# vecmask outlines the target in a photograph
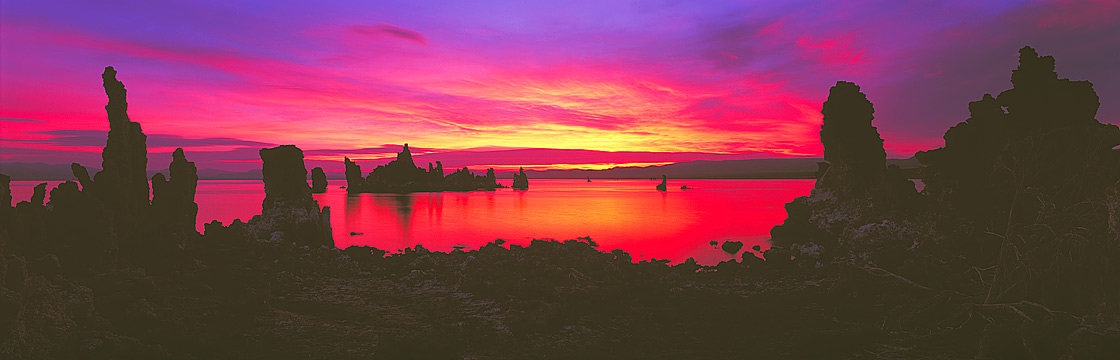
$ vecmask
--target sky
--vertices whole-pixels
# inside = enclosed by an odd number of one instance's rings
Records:
[[[129,116],[148,134],[149,169],[165,169],[174,148],[182,146],[198,167],[237,171],[259,168],[259,148],[292,143],[305,150],[308,165],[341,172],[343,155],[368,168],[387,161],[408,142],[418,163],[441,160],[446,168],[553,169],[656,165],[681,161],[820,156],[820,106],[837,80],[856,82],[876,107],[875,121],[889,157],[908,158],[917,151],[939,147],[945,129],[968,118],[967,103],[1009,88],[1019,48],[1028,45],[1056,58],[1059,77],[1092,81],[1102,103],[1097,120],[1120,124],[1120,0],[1074,1],[458,1],[126,1],[0,1],[0,162],[80,163],[98,168],[108,128],[100,73],[112,65],[128,89]]]

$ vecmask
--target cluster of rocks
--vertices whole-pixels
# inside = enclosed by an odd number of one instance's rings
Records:
[[[925,189],[920,193],[895,168],[885,167],[882,141],[872,125],[873,106],[853,83],[837,82],[824,105],[821,137],[827,163],[822,163],[812,195],[798,198],[786,205],[788,220],[772,229],[771,249],[764,253],[766,268],[790,271],[831,271],[839,274],[831,291],[846,302],[875,307],[885,315],[902,308],[906,298],[944,298],[946,306],[937,316],[961,320],[943,337],[978,342],[982,357],[1000,356],[1054,358],[1082,353],[1085,341],[1097,344],[1092,353],[1120,343],[1116,324],[1120,322],[1120,285],[1108,278],[1120,270],[1114,259],[1120,257],[1120,236],[1115,229],[1120,168],[1120,129],[1094,119],[1100,101],[1089,82],[1059,79],[1054,69],[1054,59],[1025,46],[1012,76],[1013,89],[969,103],[970,118],[947,131],[943,148],[918,153]],[[937,323],[915,321],[911,312],[895,329],[903,330]],[[742,264],[759,264],[753,254],[744,253]],[[887,315],[885,325],[895,320]]]
[[[403,151],[398,153],[396,159],[385,165],[380,165],[363,177],[361,167],[348,158],[344,158],[344,162],[347,185],[347,192],[352,193],[418,192],[425,191],[460,191],[493,190],[504,186],[497,183],[497,179],[492,168],[488,170],[486,175],[474,175],[465,167],[445,176],[442,162],[428,163],[427,169],[416,166],[407,143],[403,145]]]
[[[0,336],[0,358],[169,358],[169,351],[180,352],[221,333],[198,334],[202,314],[215,312],[236,319],[241,302],[259,300],[268,287],[265,278],[238,284],[226,283],[237,278],[237,270],[253,263],[224,267],[225,258],[247,256],[254,243],[270,244],[262,240],[290,237],[297,246],[332,247],[328,208],[320,208],[311,197],[301,151],[292,145],[263,150],[266,195],[261,214],[225,233],[237,233],[236,239],[211,243],[195,231],[198,208],[196,203],[197,169],[181,148],[173,151],[168,178],[161,173],[153,175],[150,189],[145,173],[147,162],[146,138],[139,124],[128,119],[125,87],[116,77],[116,71],[108,66],[103,75],[110,129],[103,153],[103,169],[91,178],[84,166],[74,163],[71,167],[77,182],[66,181],[47,192],[47,183],[36,185],[31,199],[11,206],[10,177],[0,175]],[[216,223],[207,229],[225,228]],[[207,320],[214,325],[225,320]]]

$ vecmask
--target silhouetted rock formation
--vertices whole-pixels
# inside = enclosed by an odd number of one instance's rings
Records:
[[[860,307],[908,292],[893,303],[953,294],[942,317],[981,316],[987,320],[975,326],[966,321],[945,336],[979,345],[978,358],[1072,356],[1083,352],[1071,344],[1092,339],[1120,339],[1119,333],[1097,330],[1120,319],[1120,284],[1112,279],[1120,268],[1114,260],[1119,257],[1120,171],[1120,128],[1094,120],[1099,101],[1089,82],[1058,79],[1052,57],[1041,57],[1029,46],[1020,50],[1019,66],[1012,74],[1013,88],[995,96],[987,95],[969,104],[970,118],[945,132],[945,147],[919,153],[926,196],[913,198],[909,187],[897,182],[894,168],[881,169],[880,140],[862,120],[871,118],[871,106],[845,82],[834,87],[824,111],[827,131],[821,130],[827,160],[812,195],[787,204],[788,220],[772,230],[771,249],[765,252],[766,268],[839,273],[827,292],[849,300],[838,300],[838,306]],[[848,137],[832,138],[831,120],[838,118],[861,119]],[[859,149],[839,158],[835,149]],[[839,98],[852,103],[838,107],[831,103]],[[896,315],[908,319],[916,312],[906,311]],[[938,326],[934,319],[920,326]]]
[[[105,107],[110,125],[108,137],[103,153],[102,169],[94,177],[96,189],[121,231],[130,231],[142,222],[149,204],[149,186],[146,170],[147,161],[146,138],[139,123],[132,122],[127,114],[126,90],[122,82],[116,79],[117,72],[111,67],[106,67],[102,77],[108,103]]]
[[[72,173],[78,180],[82,187],[82,191],[91,191],[92,193],[93,182],[86,168],[78,163],[71,163],[71,169]]]
[[[311,196],[311,190],[307,183],[307,173],[302,150],[293,145],[285,145],[272,148],[261,149],[260,154],[263,164],[262,172],[264,176],[265,192],[261,215],[255,216],[249,223],[252,234],[256,239],[277,241],[278,237],[304,245],[316,247],[334,245],[333,237],[330,230],[329,207],[320,208],[318,204]]]
[[[528,178],[524,171],[523,167],[519,169],[519,173],[515,173],[513,176],[513,180],[511,188],[515,189],[519,189],[523,190],[528,189],[529,185]]]
[[[667,191],[667,176],[663,175],[663,179],[662,183],[657,185],[656,188],[659,191]]]
[[[344,160],[346,183],[347,181],[347,189],[349,193],[361,192],[360,187],[364,187],[364,180],[361,174],[361,170],[360,166],[353,162],[346,156]]]
[[[302,150],[293,145],[283,145],[278,147],[261,149],[259,153],[263,163],[262,170],[266,196],[261,207],[266,210],[276,207],[306,207],[315,201],[311,197],[310,188],[306,182],[307,174]]]
[[[198,180],[197,169],[194,163],[186,160],[183,148],[177,148],[173,153],[173,159],[169,166],[170,180],[165,180],[163,173],[156,173],[152,179],[152,204],[153,212],[168,226],[176,231],[194,231],[196,225],[198,206],[194,201]]]
[[[1120,302],[1120,288],[1110,274],[1120,273],[1120,266],[1109,265],[1110,271],[1101,267],[1120,256],[1116,246],[1117,233],[1108,221],[1117,217],[1115,192],[1120,181],[1120,153],[1112,148],[1120,144],[1120,127],[1095,120],[1100,103],[1091,83],[1057,78],[1053,56],[1040,56],[1030,46],[1019,50],[1019,65],[1011,75],[1012,88],[994,97],[988,94],[969,104],[970,118],[945,132],[943,148],[918,153],[928,196],[946,217],[941,226],[956,228],[962,235],[950,244],[978,267],[996,266],[999,271],[993,280],[991,301],[1010,302],[1025,300],[1043,303],[1052,308],[1076,312],[1093,311],[1094,304]]]
[[[501,187],[497,184],[493,169],[489,169],[487,175],[481,176],[474,175],[465,167],[445,176],[442,163],[437,161],[434,166],[430,162],[426,170],[415,165],[409,146],[405,144],[403,150],[399,152],[396,159],[385,165],[378,166],[363,178],[361,174],[361,167],[347,158],[343,159],[346,168],[347,188],[349,193],[376,192],[406,192],[429,191],[443,191],[452,190],[457,191],[490,190]]]
[[[824,102],[821,113],[824,115],[820,135],[824,151],[824,158],[830,166],[822,178],[822,185],[828,186],[832,183],[842,182],[846,185],[851,185],[871,183],[873,179],[881,175],[886,168],[885,163],[886,156],[883,147],[883,141],[872,123],[874,110],[871,103],[855,83],[839,81],[830,89],[828,99]],[[850,178],[842,180],[841,176]]]
[[[43,206],[46,195],[46,189],[47,183],[40,183],[35,186],[33,190],[33,194],[30,200],[30,204],[37,206]]]
[[[1094,118],[1100,105],[1091,83],[1057,78],[1053,56],[1039,57],[1034,49],[1025,46],[1020,52],[1019,67],[1011,73],[1013,88],[1000,93],[997,98],[985,93],[982,99],[969,104],[970,118],[946,131],[944,148],[918,152],[917,157],[924,165],[923,180],[926,184],[925,192],[942,206],[973,218],[997,220],[1004,223],[1014,201],[1026,189],[1059,196],[1048,201],[1067,199],[1073,203],[1098,194],[1117,180],[1116,155],[1111,149],[1120,143],[1120,132],[1115,125],[1102,124]],[[1015,214],[1026,215],[1034,213],[1033,209],[1022,209]],[[1020,201],[1018,206],[1028,203]]]
[[[744,245],[741,241],[726,241],[721,245],[721,249],[725,252],[731,254],[736,254],[741,250]]]
[[[311,173],[312,185],[312,193],[322,193],[326,192],[327,185],[327,181],[326,176],[324,170],[320,167],[313,168]]]
[[[8,208],[12,207],[12,197],[11,193],[10,184],[11,179],[8,175],[0,174],[0,208]]]
[[[444,179],[444,190],[464,191],[481,190],[492,190],[500,186],[496,182],[496,177],[493,168],[488,169],[487,175],[475,175],[469,171],[466,167],[447,175]]]
[[[799,258],[801,265],[832,261],[835,256],[863,261],[876,260],[887,261],[911,243],[878,241],[879,232],[918,231],[909,216],[919,209],[920,198],[913,183],[905,178],[898,167],[886,167],[883,141],[872,124],[874,108],[856,84],[840,81],[830,90],[828,99],[822,106],[823,121],[821,135],[826,162],[819,164],[819,177],[811,196],[798,198],[785,206],[789,216],[784,224],[774,227],[771,232],[771,249],[766,252],[767,260],[785,261],[791,258]]]

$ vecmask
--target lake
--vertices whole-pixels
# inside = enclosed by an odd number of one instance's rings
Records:
[[[534,238],[563,240],[589,236],[603,250],[622,249],[633,255],[636,260],[656,258],[680,262],[692,256],[705,265],[736,257],[710,245],[710,241],[742,240],[745,250],[756,244],[766,249],[770,229],[785,220],[784,204],[799,196],[808,195],[814,184],[813,179],[670,180],[668,192],[654,190],[660,180],[612,180],[530,179],[530,190],[498,189],[494,191],[347,195],[344,180],[330,180],[327,193],[313,195],[320,205],[331,207],[331,219],[336,246],[369,245],[392,251],[420,244],[431,250],[449,251],[456,247],[475,249],[495,239],[502,239],[511,244],[527,245]],[[238,218],[246,220],[259,212],[264,197],[263,183],[258,180],[201,180],[198,185],[196,201],[199,205],[198,225],[215,219],[227,224]],[[28,200],[37,181],[12,181],[13,202]],[[50,180],[48,191],[60,182]],[[681,184],[693,189],[681,190]]]

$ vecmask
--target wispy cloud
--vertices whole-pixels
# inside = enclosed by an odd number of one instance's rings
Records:
[[[429,41],[422,33],[412,30],[388,24],[383,23],[375,25],[358,25],[350,26],[349,29],[351,32],[370,37],[388,36],[400,39],[411,41],[423,45],[430,45]]]

